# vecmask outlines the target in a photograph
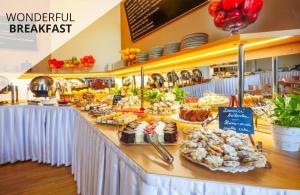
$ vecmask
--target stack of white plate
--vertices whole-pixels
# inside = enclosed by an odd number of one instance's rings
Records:
[[[160,57],[164,54],[163,53],[164,48],[160,46],[155,46],[157,47],[153,47],[151,50],[149,57],[151,59]]]
[[[170,54],[180,51],[180,44],[182,43],[178,42],[173,42],[175,43],[169,43],[164,45],[164,55]]]
[[[206,44],[208,41],[208,34],[204,33],[195,33],[187,35],[186,35],[183,39],[181,43],[181,48],[182,50],[196,47],[202,45]]]
[[[148,53],[146,52],[141,52],[137,54],[137,61],[139,62],[143,62],[148,60]]]

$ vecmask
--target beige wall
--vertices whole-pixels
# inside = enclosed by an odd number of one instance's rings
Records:
[[[122,48],[129,47],[137,47],[143,50],[147,50],[156,45],[160,45],[164,43],[175,41],[180,41],[183,36],[190,33],[199,32],[204,32],[209,34],[209,41],[213,41],[230,35],[229,33],[218,29],[214,26],[212,17],[207,13],[208,5],[203,6],[156,31],[141,39],[133,43],[130,37],[128,26],[125,14],[124,6],[122,4],[121,9],[121,19],[122,41]],[[264,6],[258,19],[256,22],[240,32],[242,33],[280,30],[300,28],[300,13],[299,9],[300,5],[300,0],[264,0]]]
[[[85,55],[93,55],[96,60],[96,64],[91,71],[104,71],[106,64],[110,64],[119,60],[120,60],[120,56],[119,52],[121,47],[121,40],[120,17],[120,6],[118,5],[96,21],[91,25],[77,35],[58,49],[52,53],[51,58],[64,59],[68,59],[74,56],[79,58]],[[33,72],[45,72],[49,71],[47,61],[47,59],[45,59],[33,68]]]
[[[294,55],[280,56],[279,59],[280,68],[286,67],[291,68],[292,68],[296,65],[299,65],[300,63],[300,54],[296,54]],[[256,60],[256,65],[257,69],[260,69],[264,71],[271,70],[272,70],[272,59],[270,58],[266,58],[262,59]],[[248,61],[246,65],[246,71],[254,71],[254,62],[252,61]]]

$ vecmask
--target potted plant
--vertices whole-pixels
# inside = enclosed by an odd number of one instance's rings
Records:
[[[181,103],[184,103],[184,100],[185,96],[189,93],[183,90],[177,86],[176,85],[172,88],[172,92],[175,96],[176,97],[175,100]]]
[[[153,89],[154,90],[148,90],[145,95],[145,99],[149,100],[151,104],[159,102],[161,97],[164,95],[157,90]]]
[[[118,103],[122,98],[122,96],[120,94],[120,89],[117,83],[115,83],[113,90],[114,95],[113,100],[113,105],[117,105]]]
[[[299,150],[300,142],[300,96],[298,95],[290,94],[283,97],[278,97],[273,101],[274,107],[272,112],[270,115],[272,119],[272,125],[273,145],[277,148],[287,151],[294,152]]]

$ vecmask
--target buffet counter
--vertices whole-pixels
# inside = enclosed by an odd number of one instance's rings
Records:
[[[18,161],[31,160],[58,166],[63,165],[72,165],[72,172],[77,183],[78,192],[84,195],[99,194],[122,194],[126,195],[143,194],[149,195],[182,194],[241,194],[299,194],[300,186],[300,154],[282,152],[271,148],[271,135],[260,133],[255,133],[255,141],[262,141],[268,159],[272,165],[272,169],[261,168],[245,173],[233,173],[213,172],[190,162],[181,157],[179,150],[180,145],[167,146],[167,148],[174,157],[174,164],[170,166],[162,161],[155,149],[149,145],[124,145],[120,143],[117,134],[117,127],[96,124],[95,119],[84,112],[77,111],[75,108],[63,107],[18,106],[1,106],[0,111],[0,164],[11,163]],[[180,130],[185,126],[178,124]],[[212,126],[218,126],[215,122]]]
[[[189,93],[188,96],[192,96],[203,97],[206,90],[219,94],[223,94],[229,96],[235,95],[237,91],[238,85],[238,78],[222,78],[218,79],[214,79],[208,83],[204,83],[191,86],[183,87],[182,89],[187,92]],[[261,82],[260,75],[256,74],[255,75],[245,76],[245,89],[243,90],[249,90],[248,87],[250,85],[257,86],[261,86]]]
[[[278,72],[278,80],[282,80],[283,79],[288,80],[292,78],[294,76],[300,76],[300,71],[295,70],[293,71],[286,71]],[[271,85],[272,83],[272,72],[270,71],[263,71],[261,72],[257,72],[256,75],[257,73],[260,77],[260,81],[261,79],[262,84],[267,84]]]

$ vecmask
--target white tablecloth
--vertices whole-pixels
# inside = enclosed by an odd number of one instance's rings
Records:
[[[73,109],[67,108],[58,108],[30,106],[2,106],[0,109],[0,164],[9,162],[12,163],[20,160],[22,161],[31,159],[31,160],[54,165],[70,165],[71,161],[71,152],[75,122],[74,121],[74,117],[75,113]]]
[[[72,165],[72,172],[77,183],[78,194],[87,195],[181,195],[254,195],[258,194],[277,195],[298,195],[300,191],[292,190],[275,189],[244,185],[183,178],[151,174],[147,174],[121,151],[96,128],[76,111],[71,108],[53,108],[30,106],[12,106],[10,107],[0,107],[0,164],[8,162],[14,162],[18,160],[36,160],[43,163],[50,163],[53,165]]]
[[[200,84],[181,88],[185,91],[187,91],[189,96],[194,96],[203,97],[204,95],[204,91],[208,90],[212,92],[214,92],[218,94],[223,94],[229,96],[234,95],[237,93],[238,83],[238,78],[223,78],[219,79],[215,79],[207,83]],[[255,86],[257,85],[261,87],[260,75],[256,74],[255,75],[245,76],[244,90],[248,90],[248,86],[251,85]]]
[[[183,90],[189,93],[186,95],[192,97],[198,96],[199,97],[203,97],[204,95],[204,91],[208,91],[215,92],[215,83],[213,82],[206,82],[208,83],[196,84],[198,85],[189,86],[181,88]]]
[[[262,85],[267,84],[272,85],[272,72],[270,71],[267,71],[263,72],[257,72],[257,73],[260,77],[260,78]],[[300,76],[300,71],[293,70],[295,71],[291,71],[279,72],[279,80],[284,79],[291,79],[293,75],[294,76]]]

